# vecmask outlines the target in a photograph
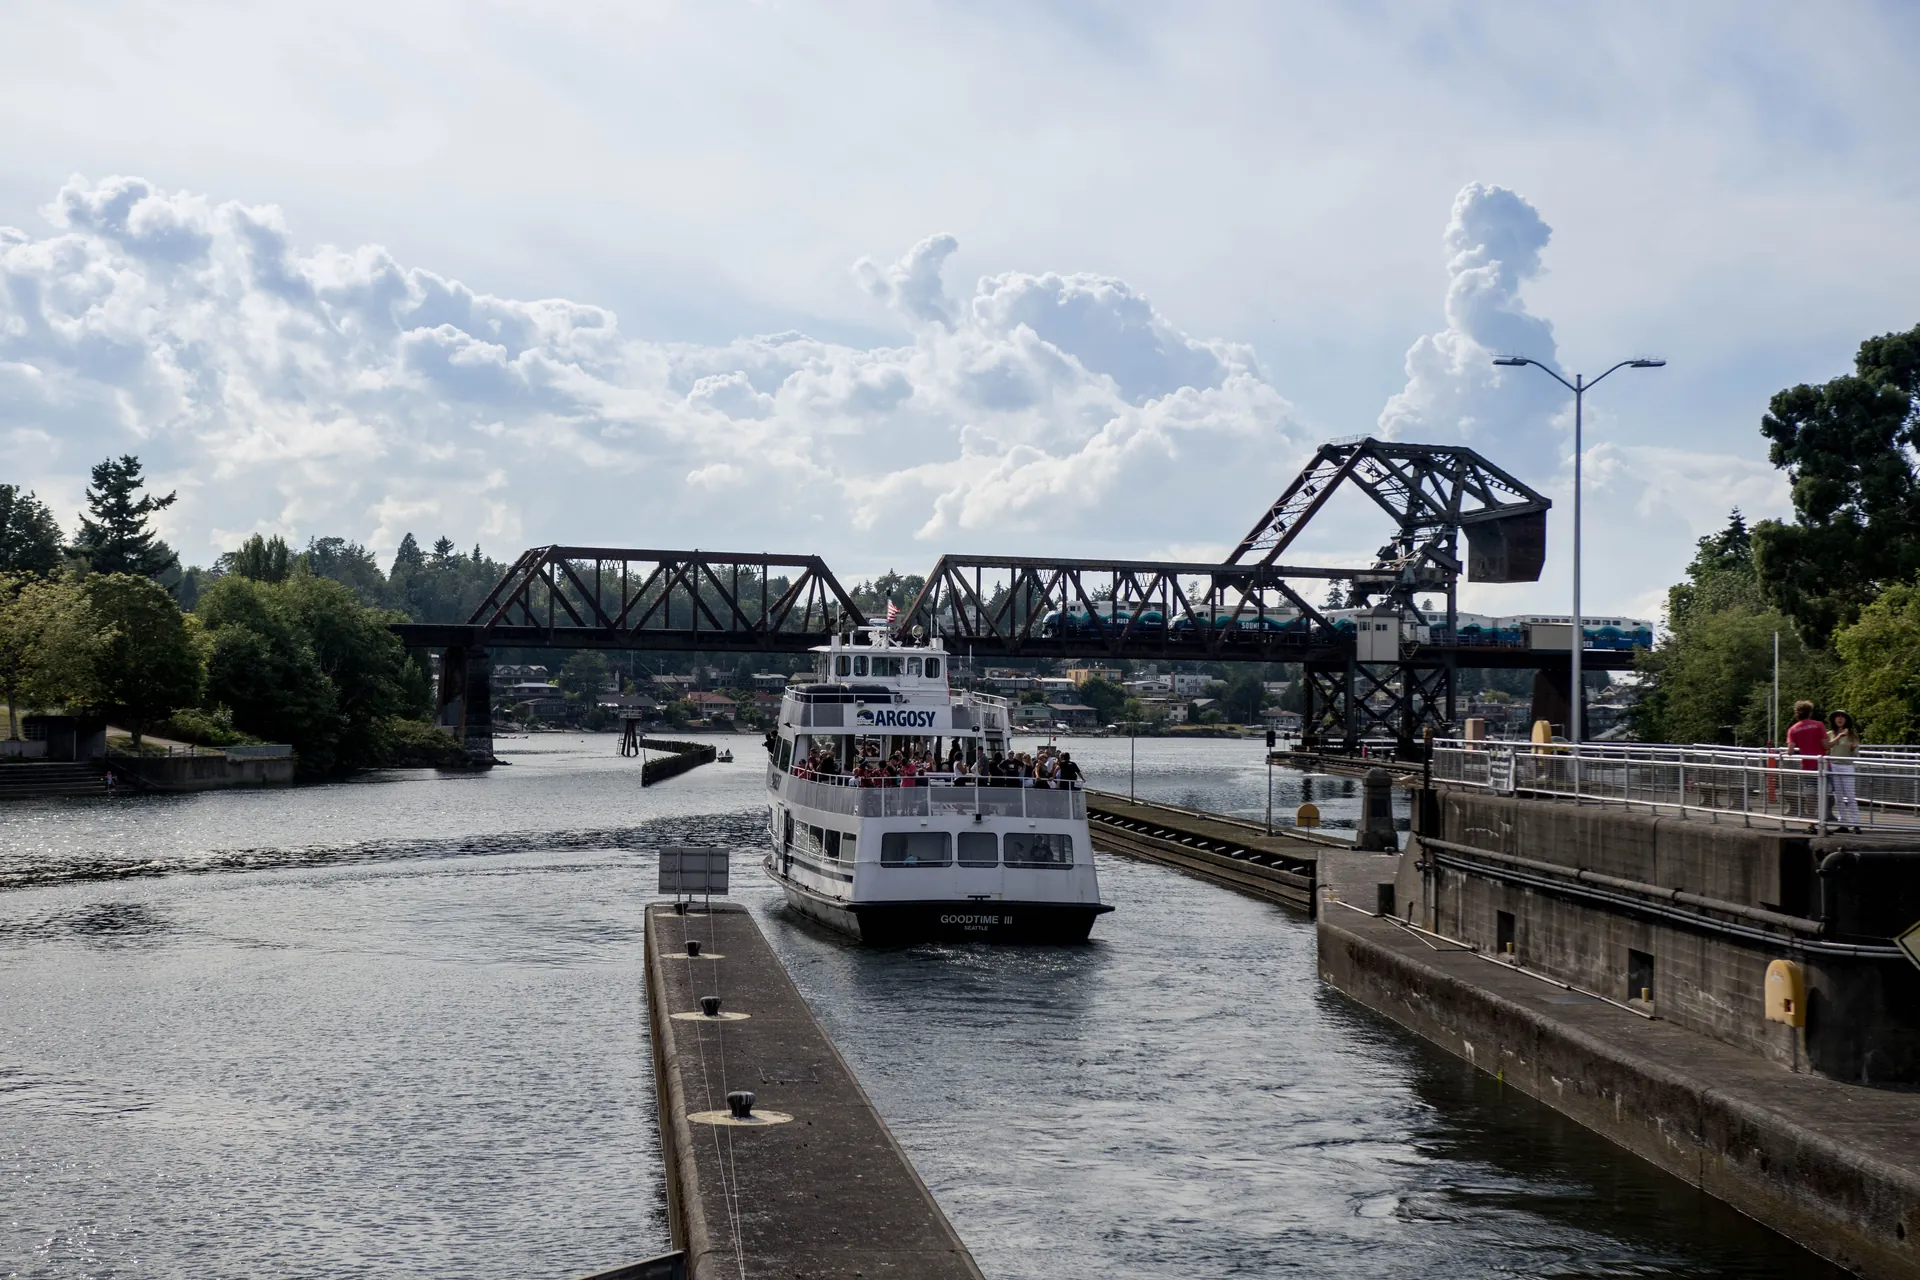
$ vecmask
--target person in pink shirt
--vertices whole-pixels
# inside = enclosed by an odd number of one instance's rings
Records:
[[[1826,725],[1815,714],[1815,707],[1811,701],[1802,700],[1795,703],[1794,711],[1796,719],[1787,732],[1788,743],[1800,760],[1801,771],[1816,772],[1827,750],[1828,736]],[[1817,805],[1817,784],[1809,777],[1797,785],[1796,808],[1800,817],[1813,817]]]
[[[1814,772],[1819,766],[1819,758],[1827,752],[1828,734],[1826,726],[1815,714],[1815,705],[1810,701],[1803,700],[1796,703],[1794,709],[1796,719],[1787,732],[1788,742],[1801,760],[1801,769]]]

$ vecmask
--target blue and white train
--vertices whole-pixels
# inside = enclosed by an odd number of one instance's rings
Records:
[[[1211,619],[1182,611],[1169,620],[1158,606],[1098,601],[1090,609],[1080,604],[1046,613],[1039,632],[1045,638],[1093,638],[1117,634],[1131,626],[1130,635],[1193,642],[1210,633],[1230,640],[1292,635],[1304,638],[1313,630],[1310,620],[1295,610],[1281,609],[1234,614],[1223,612]],[[1568,625],[1570,615],[1489,615],[1461,612],[1450,635],[1442,619],[1417,628],[1410,637],[1426,643],[1519,648],[1528,645],[1528,628],[1534,625]],[[1622,651],[1653,646],[1653,624],[1646,619],[1586,616],[1583,620],[1584,648]],[[1338,633],[1354,635],[1359,617],[1372,615],[1370,608],[1341,608],[1323,611]]]

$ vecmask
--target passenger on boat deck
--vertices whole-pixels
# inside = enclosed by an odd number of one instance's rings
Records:
[[[1078,783],[1083,777],[1081,770],[1072,760],[1070,753],[1062,752],[1060,756],[1059,777],[1063,784],[1070,787]]]

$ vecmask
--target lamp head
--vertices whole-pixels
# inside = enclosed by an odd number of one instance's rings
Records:
[[[1637,368],[1651,368],[1664,367],[1667,362],[1663,359],[1637,359],[1630,362],[1630,367]]]
[[[1495,358],[1492,363],[1497,366],[1516,367],[1526,366],[1533,363],[1530,359],[1522,357],[1504,356]]]

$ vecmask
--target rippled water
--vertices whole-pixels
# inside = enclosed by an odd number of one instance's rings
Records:
[[[657,843],[679,839],[757,841],[760,767],[751,739],[731,740],[743,763],[703,768],[642,793],[610,737],[504,741],[516,765],[474,778],[413,773],[336,786],[181,797],[13,803],[0,811],[0,1080],[0,1273],[39,1276],[567,1276],[632,1260],[666,1243],[636,930]],[[1084,949],[856,948],[791,918],[745,856],[735,863],[740,891],[984,1269],[992,1277],[1277,1274],[1819,1275],[1822,1268],[1795,1247],[1325,990],[1314,979],[1311,930],[1302,919],[1150,865],[1102,859],[1104,895],[1118,906]],[[1135,784],[1141,795],[1258,815],[1267,783],[1258,743],[1140,741]],[[1071,743],[1097,784],[1125,790],[1126,740]],[[1333,820],[1352,817],[1351,787],[1318,778],[1314,798]]]

